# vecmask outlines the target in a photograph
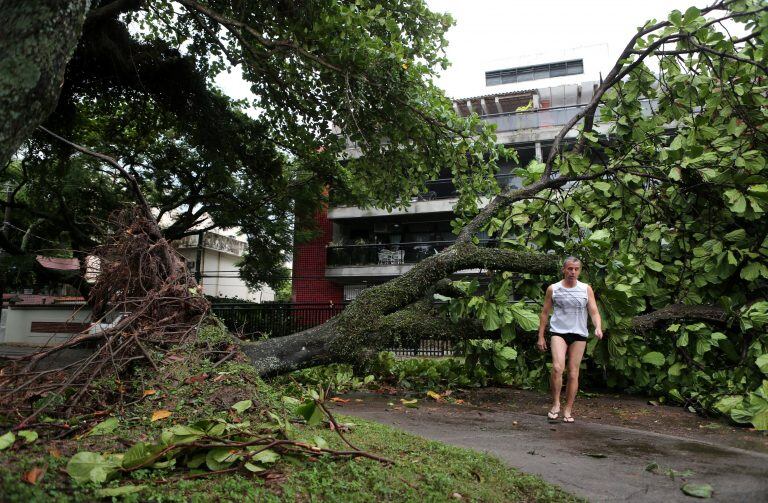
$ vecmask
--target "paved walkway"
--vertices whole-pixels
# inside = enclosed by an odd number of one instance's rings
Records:
[[[573,424],[549,423],[545,417],[528,413],[492,410],[474,407],[438,404],[431,402],[414,409],[401,407],[398,398],[375,395],[358,395],[359,400],[335,407],[338,413],[374,420],[431,439],[492,454],[521,471],[538,475],[572,493],[596,502],[611,501],[651,502],[670,501],[696,501],[681,492],[680,487],[686,482],[710,484],[714,489],[713,502],[768,502],[768,454],[705,441],[584,421]],[[691,470],[695,475],[672,478],[664,472],[671,468],[680,472]],[[651,463],[657,463],[661,468],[654,474],[644,469]]]

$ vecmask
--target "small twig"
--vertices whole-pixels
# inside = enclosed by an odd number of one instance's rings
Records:
[[[230,359],[234,356],[240,351],[239,349],[235,349],[230,352],[225,356],[215,363],[212,367],[213,370]]]
[[[159,372],[159,368],[153,359],[144,347],[138,338],[138,334],[134,334],[133,338],[139,348],[156,372]]]
[[[333,425],[336,432],[345,444],[346,444],[351,448],[356,451],[362,451],[360,449],[347,440],[345,436],[342,434],[341,429],[333,416],[330,412],[324,405],[321,401],[316,401],[316,403],[327,416],[332,425]]]

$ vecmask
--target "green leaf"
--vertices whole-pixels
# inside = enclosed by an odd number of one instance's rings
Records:
[[[501,320],[498,313],[497,308],[493,303],[488,302],[484,304],[479,315],[483,322],[483,329],[486,331],[490,331],[497,330],[501,325]]]
[[[589,240],[602,245],[607,245],[610,241],[610,232],[605,229],[600,229],[595,231],[589,236]]]
[[[327,449],[329,448],[329,444],[327,442],[323,437],[319,436],[315,436],[313,440],[315,445],[319,448],[323,449]]]
[[[245,410],[249,409],[253,404],[252,400],[248,399],[250,400],[245,400],[237,402],[238,403],[233,404],[231,408],[238,412],[242,414]]]
[[[536,331],[539,327],[539,316],[535,313],[516,304],[513,304],[508,306],[510,312],[511,312],[514,319],[521,329],[527,332]]]
[[[117,428],[119,424],[119,420],[114,417],[110,417],[94,426],[88,434],[87,436],[93,436],[110,434]]]
[[[439,301],[446,302],[453,300],[452,297],[450,297],[435,293],[433,296],[434,299]]]
[[[237,450],[230,449],[229,447],[216,447],[208,451],[205,462],[207,467],[212,471],[220,470],[228,467],[233,462],[240,458],[240,456]]]
[[[517,351],[513,348],[506,346],[505,345],[497,354],[498,356],[507,360],[512,360],[517,358]]]
[[[735,189],[729,189],[724,192],[724,194],[727,198],[730,206],[731,211],[737,214],[741,214],[745,212],[746,208],[746,199],[742,193]]]
[[[504,370],[509,366],[508,361],[495,355],[492,358],[493,363],[495,368],[500,371]]]
[[[751,422],[753,415],[751,412],[745,409],[740,406],[731,409],[730,414],[731,419],[738,423],[746,424]]]
[[[659,352],[649,352],[642,357],[642,361],[658,367],[664,364],[665,358],[663,354]]]
[[[75,453],[69,461],[66,469],[68,474],[77,481],[82,483],[90,481],[99,484],[105,482],[110,475],[117,471],[117,465],[113,461],[105,459],[101,454],[87,451]]]
[[[256,465],[249,462],[245,462],[243,466],[248,470],[254,473],[262,472],[266,469],[264,468]]]
[[[757,262],[750,262],[741,270],[740,275],[741,278],[747,281],[753,281],[760,276],[761,264]]]
[[[37,432],[30,430],[22,430],[18,432],[18,436],[24,439],[26,444],[30,444],[37,440],[39,436]]]
[[[156,446],[148,445],[143,442],[138,442],[126,451],[123,457],[121,465],[125,469],[134,469],[149,463],[152,459],[162,448],[161,446]]]
[[[280,459],[280,454],[270,449],[265,449],[250,457],[251,460],[262,463],[274,463]]]
[[[703,484],[685,483],[681,488],[682,492],[689,496],[706,499],[711,498],[713,490],[712,486],[708,484]]]
[[[652,270],[657,272],[661,272],[663,269],[663,265],[660,263],[654,260],[649,257],[646,257],[645,262],[646,266]]]
[[[105,488],[97,489],[94,493],[96,496],[102,498],[120,496],[136,493],[141,491],[147,487],[146,485],[126,485],[121,487]]]
[[[731,410],[742,405],[743,401],[743,397],[739,395],[731,395],[720,398],[714,405],[714,408],[723,414],[729,414]]]
[[[192,456],[187,459],[186,464],[187,467],[193,469],[197,469],[206,462],[207,452],[203,451],[205,452],[200,452],[196,453]]]
[[[319,424],[323,417],[322,411],[319,409],[314,401],[307,401],[295,409],[296,413],[304,418],[309,426],[313,426]]]
[[[767,353],[758,357],[755,362],[758,367],[764,374],[768,374],[768,353]]]
[[[12,446],[16,439],[15,435],[9,431],[0,437],[0,451],[4,450]]]

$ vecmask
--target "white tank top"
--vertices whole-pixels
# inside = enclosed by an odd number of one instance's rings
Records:
[[[569,288],[564,287],[561,281],[552,285],[552,298],[554,310],[550,322],[550,331],[553,333],[572,333],[580,335],[584,337],[588,337],[587,322],[587,305],[588,299],[587,288],[587,284],[577,281],[576,286]]]

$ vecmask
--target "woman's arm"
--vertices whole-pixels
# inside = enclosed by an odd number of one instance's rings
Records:
[[[542,351],[547,351],[547,343],[545,337],[545,333],[548,323],[549,315],[552,308],[552,286],[549,286],[546,291],[545,297],[540,316],[539,330],[538,333],[537,348]]]
[[[595,335],[598,339],[602,339],[603,336],[601,324],[601,318],[596,302],[593,290],[592,290],[591,286],[587,286],[588,299],[587,308],[591,319],[593,324],[595,328],[594,331]]]

